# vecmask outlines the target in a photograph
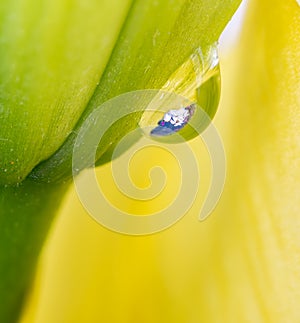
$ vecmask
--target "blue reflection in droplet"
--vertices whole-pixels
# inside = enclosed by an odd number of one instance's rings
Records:
[[[177,131],[181,130],[189,121],[192,116],[193,116],[195,109],[195,105],[191,105],[187,107],[174,110],[170,110],[166,113],[164,115],[163,119],[158,122],[158,126],[152,130],[150,134],[153,136],[165,136],[170,135]]]

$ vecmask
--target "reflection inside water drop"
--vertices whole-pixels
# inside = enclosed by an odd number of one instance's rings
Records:
[[[164,115],[163,119],[158,122],[158,126],[152,130],[151,131],[151,135],[154,136],[164,136],[172,134],[177,131],[181,130],[189,121],[192,116],[193,116],[195,109],[196,106],[192,104],[190,106],[176,110],[170,110]]]

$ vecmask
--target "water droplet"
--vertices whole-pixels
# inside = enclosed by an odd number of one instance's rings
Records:
[[[213,118],[218,107],[220,95],[220,72],[217,48],[216,44],[203,51],[198,47],[185,63],[180,66],[170,77],[165,83],[161,90],[152,100],[145,111],[140,121],[140,125],[145,135],[158,137],[169,136],[177,132],[182,132],[191,119],[196,119],[197,124],[203,123],[203,131],[208,124],[208,120]],[[184,137],[193,137],[193,131],[191,128]],[[202,118],[206,112],[209,118]],[[201,109],[201,113],[196,112]]]

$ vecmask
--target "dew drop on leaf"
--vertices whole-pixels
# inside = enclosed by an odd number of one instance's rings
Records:
[[[194,52],[170,77],[161,89],[161,91],[151,102],[140,121],[141,128],[146,129],[145,125],[153,124],[153,128],[146,134],[147,136],[160,137],[170,136],[176,132],[181,132],[189,124],[192,119],[197,119],[193,122],[202,123],[203,113],[198,114],[199,121],[197,117],[197,110],[200,109],[206,113],[210,120],[214,117],[219,103],[220,93],[220,72],[217,45],[215,44],[204,51],[198,47]],[[203,131],[205,128],[205,124],[203,124]]]

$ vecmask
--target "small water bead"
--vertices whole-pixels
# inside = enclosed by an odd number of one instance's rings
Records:
[[[213,118],[219,104],[220,92],[220,74],[217,44],[211,46],[203,49],[197,48],[192,54],[169,78],[155,97],[151,101],[145,110],[143,115],[139,123],[143,131],[144,135],[154,137],[156,141],[161,137],[168,136],[180,131],[180,135],[188,140],[196,136],[195,127],[201,132],[205,129],[211,119]],[[161,139],[174,141],[175,137],[171,138]],[[148,129],[151,124],[152,130]],[[189,123],[190,127],[184,127],[188,125]]]

